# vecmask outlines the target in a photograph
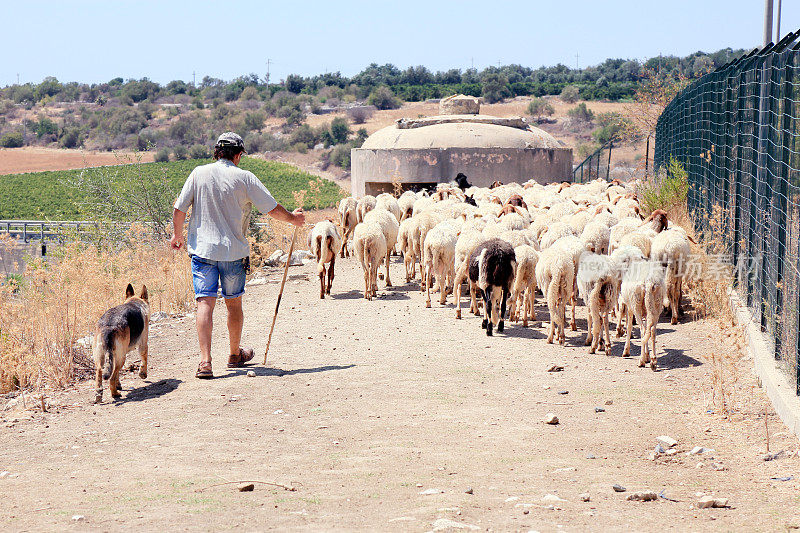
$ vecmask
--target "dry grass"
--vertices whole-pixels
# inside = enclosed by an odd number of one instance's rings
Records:
[[[92,333],[96,322],[105,310],[122,302],[126,284],[133,283],[138,293],[142,284],[147,284],[152,312],[182,313],[194,307],[188,256],[184,253],[172,253],[165,242],[148,242],[141,233],[133,230],[129,241],[135,244],[114,250],[101,250],[94,246],[72,241],[56,251],[57,259],[50,264],[36,258],[28,263],[21,288],[7,282],[0,287],[0,393],[23,388],[39,389],[64,386],[80,375],[91,364],[88,349],[79,345],[78,340]]]

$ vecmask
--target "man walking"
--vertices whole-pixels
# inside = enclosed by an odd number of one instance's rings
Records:
[[[253,358],[253,349],[240,346],[243,323],[242,299],[249,262],[249,244],[245,236],[253,206],[275,219],[299,226],[304,224],[305,218],[301,208],[291,213],[278,203],[255,175],[237,167],[245,151],[242,138],[237,133],[227,132],[220,135],[215,146],[214,158],[216,162],[196,167],[188,177],[174,205],[171,247],[178,251],[186,243],[190,256],[193,284],[197,305],[196,324],[201,358],[196,378],[213,378],[211,351],[213,313],[220,282],[228,313],[227,320],[230,346],[228,368],[240,367]],[[193,210],[188,229],[188,243],[184,242],[183,231],[187,211],[191,206]]]

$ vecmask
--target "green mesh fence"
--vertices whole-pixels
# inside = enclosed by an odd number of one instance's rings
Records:
[[[610,175],[610,156],[612,148],[612,143],[610,142],[602,146],[593,153],[587,157],[573,169],[573,182],[578,183],[586,183],[595,179],[599,178],[608,180]]]
[[[694,81],[669,104],[659,118],[656,131],[655,164],[657,168],[666,166],[673,157],[685,165],[690,183],[688,202],[697,224],[703,226],[715,219],[731,258],[736,264],[736,289],[755,321],[774,343],[774,354],[800,391],[800,377],[798,373],[800,312],[800,135],[798,131],[800,107],[800,34],[800,29],[778,42],[756,50]]]

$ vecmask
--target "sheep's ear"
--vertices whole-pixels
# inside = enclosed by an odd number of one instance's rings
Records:
[[[127,299],[135,295],[135,294],[134,290],[131,284],[129,283],[126,288],[125,293],[125,299]]]
[[[140,298],[145,301],[148,301],[148,291],[146,285],[142,285],[142,288],[140,294]]]

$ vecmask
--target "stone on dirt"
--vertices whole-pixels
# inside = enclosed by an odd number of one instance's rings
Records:
[[[640,501],[644,502],[649,501],[654,501],[658,499],[658,495],[653,491],[637,491],[626,496],[626,500],[633,501]]]
[[[247,373],[247,376],[250,377],[255,377],[256,375],[255,371],[251,370],[250,369]]]
[[[550,494],[546,494],[546,495],[542,497],[542,501],[545,502],[565,502],[568,501],[561,498],[556,495]]]
[[[627,489],[624,487],[618,484],[614,484],[613,486],[612,484],[612,489],[616,492],[625,492]]]
[[[420,495],[428,495],[439,494],[444,493],[444,491],[440,489],[432,488],[431,488],[419,492]]]
[[[466,494],[474,494],[474,491],[472,487],[468,487],[465,491]]]
[[[76,522],[85,520],[85,516],[83,515],[73,515],[71,518],[71,520]]]
[[[695,446],[693,449],[688,452],[687,451],[687,455],[694,455],[710,453],[716,451],[713,449],[707,448],[700,446]]]
[[[723,508],[728,507],[728,498],[715,498],[711,496],[704,496],[699,499],[696,506],[700,509],[711,508]]]
[[[656,437],[656,440],[666,448],[672,448],[678,444],[678,441],[669,436],[663,435]]]
[[[582,493],[578,495],[579,500],[583,502],[590,502],[591,499],[589,493]]]
[[[552,413],[548,413],[545,419],[545,423],[551,425],[557,425],[559,424],[559,420],[557,416],[556,415]]]
[[[464,523],[460,523],[452,520],[441,518],[433,522],[433,527],[432,531],[442,531],[450,529],[458,529],[479,530],[480,528],[474,525]]]
[[[237,488],[239,492],[249,492],[254,491],[254,486],[256,486],[252,483],[242,483],[244,484],[239,484]]]
[[[547,372],[559,372],[564,370],[564,368],[563,366],[554,364],[548,368]]]

